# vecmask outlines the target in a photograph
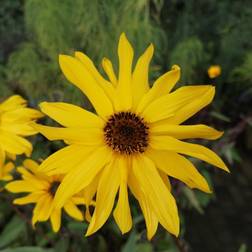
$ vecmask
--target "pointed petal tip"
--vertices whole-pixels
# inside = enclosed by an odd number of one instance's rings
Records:
[[[175,64],[176,65],[173,65],[171,69],[176,71],[180,71],[181,70],[180,66],[179,66]]]

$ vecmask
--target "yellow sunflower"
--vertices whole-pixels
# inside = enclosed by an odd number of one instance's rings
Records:
[[[62,209],[60,208],[55,209],[53,206],[53,201],[55,193],[63,177],[55,175],[51,176],[48,176],[38,171],[39,164],[34,161],[30,159],[26,159],[23,163],[23,167],[18,167],[17,170],[21,175],[22,179],[10,182],[4,187],[9,191],[13,193],[29,193],[28,195],[14,200],[13,203],[19,205],[23,205],[32,203],[36,204],[33,210],[33,214],[32,221],[33,227],[39,221],[46,221],[50,218],[51,223],[53,231],[56,232],[60,229],[61,223],[61,219]],[[80,195],[73,195],[72,197],[68,198],[63,207],[67,214],[73,218],[80,221],[84,220],[82,212],[78,209],[77,204],[84,204],[84,198]]]
[[[210,140],[219,138],[223,133],[205,125],[179,125],[212,101],[215,91],[214,87],[209,85],[187,86],[170,92],[180,77],[180,69],[177,65],[156,80],[150,89],[148,78],[149,64],[153,54],[153,44],[150,45],[138,60],[132,74],[133,50],[125,35],[121,34],[118,49],[119,61],[119,74],[117,79],[110,60],[104,58],[102,65],[110,81],[105,79],[99,74],[92,61],[84,54],[80,52],[75,52],[75,57],[60,55],[59,60],[60,67],[68,80],[83,91],[92,103],[97,114],[89,112],[82,108],[66,103],[41,103],[41,110],[64,127],[51,127],[34,124],[34,127],[50,140],[63,140],[69,145],[50,156],[41,165],[40,170],[50,175],[59,173],[66,174],[55,195],[55,208],[62,207],[70,197],[85,188],[90,191],[89,198],[96,194],[96,205],[86,235],[90,235],[97,231],[107,220],[112,210],[114,218],[122,233],[128,232],[132,226],[132,220],[128,197],[128,188],[140,203],[147,227],[147,235],[150,240],[155,233],[159,223],[176,237],[179,233],[179,220],[176,202],[170,191],[169,176],[179,179],[192,188],[197,188],[205,192],[210,192],[208,184],[194,166],[184,155],[198,158],[224,170],[229,171],[221,158],[208,148],[195,144],[181,141],[182,139],[201,138]],[[114,202],[118,193],[118,198],[113,211]]]
[[[21,96],[17,95],[13,95],[6,100],[0,103],[0,152],[8,153],[6,154],[14,159],[16,154],[21,154],[25,153],[28,157],[32,150],[32,146],[30,142],[23,137],[28,136],[38,133],[33,127],[29,126],[31,122],[43,116],[42,113],[34,109],[27,108],[27,102]]]

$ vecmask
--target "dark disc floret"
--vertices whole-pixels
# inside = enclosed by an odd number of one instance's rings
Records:
[[[146,149],[148,145],[148,129],[149,129],[147,125],[142,118],[133,113],[129,112],[120,112],[111,116],[108,120],[104,128],[105,143],[115,151],[121,154],[125,154],[129,155],[135,153],[143,153]]]
[[[49,193],[54,197],[57,190],[60,184],[60,181],[54,181],[53,183],[52,181],[50,188],[49,189]]]

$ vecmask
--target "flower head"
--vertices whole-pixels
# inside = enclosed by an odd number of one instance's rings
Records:
[[[118,51],[119,59],[119,74],[117,79],[111,62],[107,59],[103,60],[102,65],[107,75],[109,80],[104,79],[99,73],[90,59],[84,53],[76,52],[74,57],[64,55],[60,55],[59,59],[60,67],[68,80],[83,91],[92,103],[97,114],[92,113],[82,108],[66,103],[52,103],[42,102],[41,107],[42,111],[64,127],[52,127],[35,124],[34,127],[50,140],[64,140],[68,146],[51,155],[41,164],[40,169],[50,175],[59,173],[66,174],[55,195],[55,207],[61,207],[73,195],[83,189],[90,191],[89,196],[96,194],[96,205],[86,235],[90,235],[97,231],[106,221],[113,210],[114,218],[123,234],[132,228],[132,220],[128,197],[128,189],[136,197],[142,210],[147,228],[147,235],[150,240],[155,233],[159,223],[172,234],[179,235],[179,220],[176,202],[170,190],[169,176],[179,179],[192,188],[197,188],[206,192],[210,192],[209,186],[204,178],[184,155],[198,158],[224,170],[229,171],[222,160],[211,150],[198,144],[188,143],[180,140],[195,138],[200,138],[213,140],[219,138],[223,133],[203,124],[193,125],[181,124],[212,101],[215,91],[214,87],[209,85],[189,86],[179,88],[175,91],[171,91],[180,77],[180,68],[176,65],[169,71],[157,79],[151,88],[149,87],[148,72],[154,48],[151,44],[138,60],[132,74],[133,50],[126,36],[122,34],[119,41]]]
[[[27,102],[21,96],[17,95],[13,95],[6,100],[0,103],[0,150],[5,152],[11,157],[15,158],[15,154],[21,154],[25,153],[28,157],[32,150],[32,146],[30,142],[23,137],[28,136],[38,133],[33,127],[31,127],[30,123],[43,116],[42,113],[34,109],[27,108]]]
[[[54,232],[58,231],[61,225],[61,220],[62,208],[55,209],[53,205],[53,201],[56,191],[62,180],[63,176],[59,176],[55,175],[51,176],[48,176],[38,171],[39,164],[34,161],[30,159],[26,159],[23,163],[23,167],[18,167],[17,170],[21,175],[22,179],[10,182],[6,186],[7,190],[13,193],[28,193],[28,195],[14,200],[14,204],[23,205],[33,203],[36,205],[33,210],[32,224],[35,225],[39,221],[47,221],[50,217],[51,224]],[[67,214],[75,219],[80,221],[84,219],[82,212],[78,209],[77,204],[84,204],[84,198],[80,195],[73,195],[72,197],[68,198],[63,207]]]
[[[209,78],[213,79],[214,78],[219,77],[217,76],[221,75],[221,67],[218,65],[213,65],[208,68],[208,72]]]

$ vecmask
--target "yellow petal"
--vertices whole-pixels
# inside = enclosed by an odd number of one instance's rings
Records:
[[[68,215],[77,220],[82,221],[84,219],[83,216],[82,212],[78,209],[78,207],[74,204],[72,200],[71,199],[67,201],[64,206],[64,210],[66,211]]]
[[[113,102],[115,94],[115,90],[111,83],[109,82],[105,79],[102,76],[98,71],[92,61],[88,56],[81,52],[75,52],[75,56],[85,67],[92,75],[93,77],[99,85],[104,91],[109,98],[110,98],[111,102]]]
[[[128,170],[129,166],[128,161],[125,157],[121,157],[120,159],[119,157],[116,163],[117,169],[120,174],[120,183],[119,196],[117,204],[113,214],[116,222],[120,229],[122,233],[123,234],[129,231],[132,227],[132,220],[129,203],[127,186],[128,174]]]
[[[37,132],[34,128],[30,126],[30,122],[27,122],[23,123],[2,123],[1,128],[2,129],[11,133],[16,134],[14,135],[24,136],[28,136],[36,134]]]
[[[55,140],[63,140],[68,141],[72,143],[87,145],[98,145],[103,144],[103,133],[102,129],[98,128],[67,128],[63,128],[46,126],[33,123],[33,127],[46,137],[48,139],[52,141]]]
[[[91,183],[84,189],[83,196],[85,200],[86,204],[86,208],[85,217],[88,222],[92,221],[91,220],[91,216],[89,206],[92,205],[93,199],[97,190],[98,184],[100,178],[100,174],[98,173]],[[102,171],[101,172],[102,174]]]
[[[160,123],[155,124],[155,122],[150,128],[151,132],[156,135],[166,135],[171,136],[178,139],[202,138],[205,139],[212,140],[217,139],[223,135],[223,132],[218,131],[208,126],[199,124],[200,125],[174,125],[163,123],[164,124]]]
[[[49,194],[45,194],[41,196],[39,201],[37,203],[33,211],[33,217],[32,221],[34,225],[37,221],[44,221],[48,220],[51,214],[52,208],[52,199],[50,195]]]
[[[172,137],[166,136],[152,136],[152,138],[150,144],[153,149],[160,150],[164,150],[176,152],[194,157],[202,160],[222,169],[226,171],[230,171],[228,169],[222,160],[219,156],[209,149],[203,146],[196,144],[183,142]]]
[[[15,108],[25,107],[27,103],[27,101],[20,96],[18,95],[14,95],[10,97],[0,104],[0,110],[3,111],[7,111],[17,109]]]
[[[60,102],[42,102],[41,104],[40,102],[40,107],[43,113],[44,113],[62,125],[66,127],[98,127],[102,128],[104,124],[103,120],[93,113],[90,112],[77,106],[71,104]]]
[[[136,107],[140,101],[141,98],[148,92],[149,88],[148,76],[149,72],[149,65],[153,55],[154,48],[152,44],[146,49],[146,50],[143,54],[138,60],[135,67],[132,78],[132,88],[133,102],[133,106]]]
[[[43,117],[43,114],[37,110],[29,108],[17,108],[19,109],[12,110],[2,114],[1,118],[2,124],[15,123],[26,123],[32,120],[34,120]]]
[[[154,101],[149,105],[146,108],[141,114],[147,122],[154,122],[165,119],[170,118],[171,124],[176,124],[173,121],[173,117],[176,122],[176,118],[178,111],[188,111],[184,108],[189,104],[198,100],[197,104],[194,105],[194,109],[193,113],[187,114],[188,118],[205,106],[212,100],[214,93],[214,87],[206,85],[204,86],[190,86],[182,87],[173,92],[158,99]],[[199,102],[203,100],[204,106]]]
[[[0,131],[0,145],[2,149],[10,153],[17,154],[21,154],[25,153],[28,156],[30,156],[32,150],[32,146],[30,142],[27,140],[23,138],[10,133],[5,131]]]
[[[159,174],[167,188],[168,188],[169,191],[171,191],[171,184],[169,179],[167,175],[161,170],[157,171],[159,172]]]
[[[38,171],[39,164],[33,160],[31,159],[25,159],[23,162],[23,166],[28,169],[34,173],[37,173]]]
[[[16,180],[18,181],[15,181],[8,183],[5,187],[7,190],[13,193],[28,192],[32,192],[36,190],[32,184],[26,181],[20,180]]]
[[[53,231],[56,232],[58,232],[60,228],[61,224],[61,209],[53,209],[51,214],[50,219]]]
[[[33,193],[31,193],[28,195],[14,200],[13,203],[19,205],[23,205],[27,204],[34,203],[38,202],[42,195],[41,193],[35,192]]]
[[[55,198],[55,204],[56,208],[62,207],[69,198],[75,194],[79,192],[91,183],[94,178],[105,165],[110,161],[111,157],[111,152],[106,148],[102,147],[98,149],[87,158],[83,161],[78,164],[76,168],[65,176],[56,193]]]
[[[8,163],[4,165],[4,172],[7,173],[11,172],[14,168],[15,167],[13,163],[12,162],[8,162]]]
[[[102,66],[110,81],[113,85],[115,87],[116,87],[118,83],[113,67],[112,62],[107,58],[103,58],[102,62]]]
[[[204,177],[200,174],[191,162],[184,157],[174,152],[168,151],[154,150],[150,150],[147,154],[153,161],[159,169],[163,171],[166,174],[170,176],[180,180],[186,184],[191,188],[196,188],[205,192],[210,193],[211,191],[207,182]]]
[[[180,67],[176,65],[174,65],[171,70],[160,77],[155,81],[152,87],[148,92],[143,98],[139,104],[138,111],[140,112],[149,104],[153,101],[169,93],[180,78]]]
[[[0,168],[3,167],[3,166],[5,162],[6,155],[4,150],[2,150],[4,149],[0,147]]]
[[[132,69],[132,65],[133,57],[134,53],[132,47],[127,39],[125,34],[124,33],[120,36],[118,48],[119,64],[119,75],[118,84],[117,88],[116,93],[117,98],[115,106],[117,111],[126,110],[130,109],[132,105],[132,73],[131,74]]]
[[[133,171],[135,176],[139,183],[139,185],[150,202],[151,206],[155,213],[161,225],[171,233],[177,236],[179,232],[179,220],[177,208],[175,200],[165,185],[160,176],[153,162],[149,158],[142,156],[137,158],[137,157],[133,159]],[[142,172],[143,166],[144,168],[144,172]]]
[[[96,111],[99,115],[105,119],[113,113],[113,107],[111,102],[108,97],[103,90],[99,85],[96,80],[93,76],[80,61],[72,57],[64,55],[60,55],[59,59],[59,63],[62,70],[67,79],[73,84],[82,90],[85,95],[86,95],[93,105]]]
[[[101,175],[99,183],[97,190],[96,203],[95,210],[92,216],[92,218],[87,231],[86,236],[88,236],[94,233],[105,223],[109,216],[112,210],[114,203],[115,198],[117,193],[120,181],[120,178],[117,165],[113,162],[110,163],[112,164],[107,165],[104,169]]]
[[[191,117],[198,112],[203,108],[212,102],[215,92],[215,88],[212,86],[205,86],[206,88],[205,92],[200,93],[193,98],[193,97],[187,100],[189,101],[182,107],[178,110],[177,110],[175,115],[165,120],[165,123],[172,124],[180,124],[182,123]]]
[[[77,167],[79,163],[88,157],[95,149],[88,146],[69,145],[71,146],[69,146],[65,147],[57,151],[44,160],[41,164],[39,168],[40,171],[45,173],[49,175],[58,174],[64,174],[70,172]]]
[[[156,232],[158,227],[158,220],[152,208],[148,199],[144,193],[141,189],[139,185],[139,183],[135,177],[131,172],[129,175],[129,185],[130,189],[134,196],[138,201],[143,213],[146,225],[147,231],[147,237],[150,241]]]

